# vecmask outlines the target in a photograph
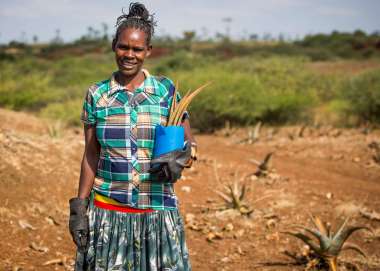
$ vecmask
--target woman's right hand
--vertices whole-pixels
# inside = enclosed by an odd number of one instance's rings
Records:
[[[73,198],[69,200],[70,208],[69,229],[72,236],[73,240],[77,247],[80,252],[83,252],[87,250],[88,237],[89,233],[89,222],[87,212],[88,202],[89,202],[88,198],[83,199],[76,197],[78,198]]]
[[[85,148],[81,165],[81,169],[78,193],[78,197],[70,199],[70,210],[69,229],[74,241],[77,246],[79,251],[84,252],[87,248],[89,229],[89,222],[87,212],[89,201],[88,197],[93,186],[94,179],[96,174],[97,166],[99,160],[100,146],[96,138],[96,125],[84,125],[85,144]]]

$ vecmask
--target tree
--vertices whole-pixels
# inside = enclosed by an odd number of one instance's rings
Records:
[[[233,18],[227,17],[225,18],[223,18],[222,21],[223,22],[226,24],[226,31],[225,35],[227,39],[230,39],[230,32],[231,28],[230,30],[232,19]]]
[[[273,40],[272,35],[269,33],[264,33],[263,38],[264,41],[269,41]]]
[[[51,43],[54,44],[63,44],[63,40],[60,35],[60,29],[56,29],[55,33],[56,31],[56,33],[55,37],[52,39]]]
[[[249,35],[249,40],[253,41],[257,41],[259,37],[258,34],[253,33]]]
[[[184,31],[183,34],[183,39],[184,49],[191,51],[192,43],[196,35],[196,32],[194,31]]]
[[[183,38],[186,42],[187,41],[191,43],[194,39],[196,35],[196,32],[194,31],[184,31],[183,34]]]
[[[102,39],[106,41],[108,40],[108,26],[107,24],[103,22],[102,25],[103,35]]]
[[[90,25],[87,29],[87,37],[89,40],[93,39],[94,35],[94,28],[91,26]]]

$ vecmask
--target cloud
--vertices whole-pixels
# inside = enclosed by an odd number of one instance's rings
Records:
[[[88,17],[95,13],[98,18],[99,14],[103,18],[110,14],[110,9],[106,8],[106,3],[101,1],[94,1],[84,0],[80,1],[68,0],[53,1],[49,0],[31,0],[27,1],[23,0],[15,0],[15,1],[4,4],[0,11],[0,16],[11,18],[39,19],[46,17],[50,18],[55,16],[57,20],[63,19],[68,20],[65,17],[71,18],[76,17]]]
[[[344,7],[331,7],[323,6],[325,7],[321,7],[317,8],[317,13],[324,16],[329,16],[348,17],[354,17],[359,14],[356,12],[358,11]]]

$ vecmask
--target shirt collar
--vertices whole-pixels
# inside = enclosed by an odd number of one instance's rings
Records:
[[[155,81],[153,76],[151,76],[147,69],[141,69],[145,76],[145,80],[142,83],[135,91],[138,92],[144,92],[151,95],[159,95],[159,91],[157,82]],[[117,82],[116,77],[115,79],[116,72],[114,72],[111,77],[109,85],[109,91],[108,95],[109,97],[113,95],[115,93],[119,91],[126,91],[126,87]]]

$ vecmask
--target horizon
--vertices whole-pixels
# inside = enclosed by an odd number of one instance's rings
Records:
[[[368,0],[363,3],[352,0],[345,1],[337,0],[322,0],[317,3],[307,0],[268,0],[264,3],[257,1],[247,1],[239,0],[232,4],[227,0],[220,1],[212,0],[207,2],[198,0],[187,3],[183,1],[163,0],[154,2],[142,1],[150,12],[155,13],[155,17],[158,22],[155,37],[170,36],[174,38],[182,37],[183,31],[195,31],[198,38],[204,40],[215,37],[218,33],[226,35],[236,40],[246,39],[251,35],[278,37],[282,35],[285,39],[299,39],[305,36],[320,33],[328,34],[334,31],[345,32],[352,32],[360,30],[368,34],[380,31],[380,27],[376,18],[380,8],[380,1]],[[107,36],[113,36],[115,19],[121,14],[122,6],[126,11],[130,2],[117,0],[107,4],[99,0],[93,1],[85,0],[78,3],[71,0],[56,1],[52,6],[51,1],[43,0],[24,0],[6,1],[0,0],[0,44],[16,41],[28,43],[32,43],[35,35],[39,43],[49,43],[58,35],[66,43],[74,41],[87,34],[90,27],[104,34],[103,24],[107,25]],[[87,16],[82,16],[85,10]]]

